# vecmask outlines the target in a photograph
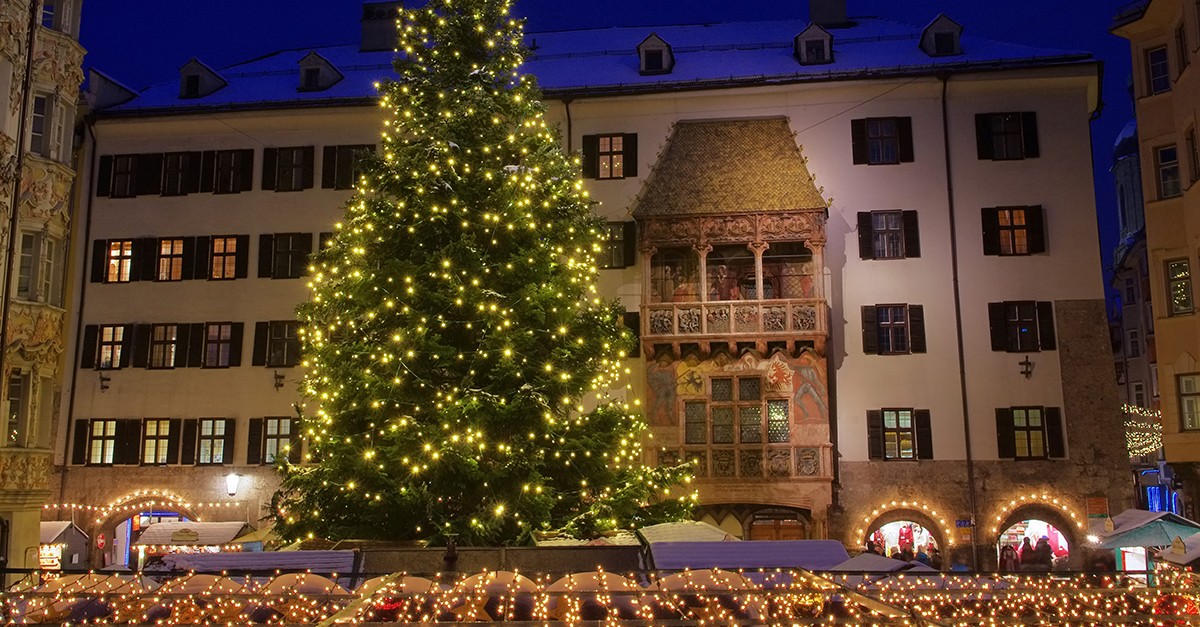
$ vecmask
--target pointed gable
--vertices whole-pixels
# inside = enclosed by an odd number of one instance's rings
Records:
[[[805,65],[831,63],[833,59],[832,50],[832,34],[821,26],[814,22],[810,22],[806,28],[793,39],[793,53],[800,63]]]
[[[639,59],[639,70],[642,75],[667,74],[672,71],[674,64],[674,56],[670,45],[656,34],[652,33],[636,46]]]
[[[315,51],[311,51],[298,62],[300,73],[298,91],[322,91],[340,82],[345,77],[332,63]]]
[[[930,56],[952,56],[962,54],[961,41],[962,25],[943,14],[939,14],[921,31],[920,46],[923,51]]]
[[[227,86],[228,82],[214,70],[197,59],[193,58],[180,68],[180,87],[179,96],[184,99],[199,98],[209,95]]]

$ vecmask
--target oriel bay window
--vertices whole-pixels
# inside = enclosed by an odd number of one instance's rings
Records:
[[[681,246],[662,248],[654,254],[651,264],[651,302],[656,303],[685,302],[700,302],[699,271],[699,260],[694,248]]]
[[[789,401],[785,398],[765,398],[763,380],[757,376],[741,377],[715,377],[711,379],[709,399],[686,400],[684,404],[684,445],[696,445],[787,443],[790,439],[790,422]]]

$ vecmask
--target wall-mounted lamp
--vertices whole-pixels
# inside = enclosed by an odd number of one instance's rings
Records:
[[[241,479],[241,475],[236,473],[231,473],[225,476],[226,491],[230,497],[236,496],[239,485]]]
[[[1018,362],[1018,365],[1022,366],[1020,373],[1028,379],[1032,377],[1034,366],[1035,364],[1029,358],[1027,354],[1022,362]]]
[[[273,375],[273,384],[276,391],[282,389],[284,385],[285,375],[276,370]]]
[[[99,373],[100,392],[103,392],[109,390],[109,382],[111,381],[111,377],[106,375],[102,372]]]

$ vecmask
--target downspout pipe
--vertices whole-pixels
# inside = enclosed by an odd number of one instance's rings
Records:
[[[952,278],[960,390],[964,435],[968,503],[970,512],[971,562],[973,570],[978,571],[981,565],[978,549],[978,525],[979,521],[975,469],[972,448],[970,412],[968,399],[964,336],[958,249],[948,114],[948,82],[951,75],[947,72],[938,74],[938,79],[941,83],[941,104],[946,183],[946,196],[949,222]]]
[[[561,100],[564,106],[566,121],[566,141],[567,139],[566,151],[569,156],[573,152],[572,119],[570,106],[574,98],[568,95]]]

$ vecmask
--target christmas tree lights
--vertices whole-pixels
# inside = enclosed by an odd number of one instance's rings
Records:
[[[510,17],[506,0],[440,0],[400,12],[397,80],[380,85],[380,105],[386,114],[380,155],[364,156],[356,192],[332,238],[311,264],[311,300],[299,309],[305,364],[303,426],[313,464],[284,466],[283,486],[273,504],[279,532],[285,537],[366,538],[439,541],[451,537],[468,544],[522,542],[535,531],[557,530],[584,535],[682,517],[692,502],[684,468],[654,469],[642,465],[641,434],[645,427],[633,402],[610,395],[628,371],[623,364],[633,336],[619,324],[621,308],[600,298],[595,283],[605,234],[579,177],[579,163],[563,156],[557,131],[546,124],[534,79],[518,72],[523,59],[522,23]]]

